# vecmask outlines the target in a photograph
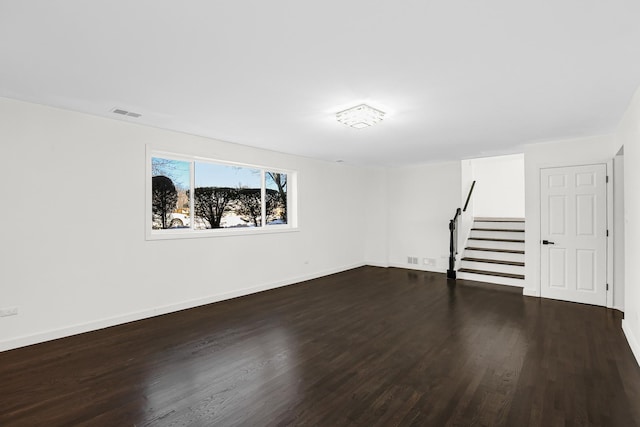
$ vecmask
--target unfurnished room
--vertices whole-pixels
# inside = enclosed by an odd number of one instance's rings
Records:
[[[0,181],[4,187],[0,244],[0,426],[640,426],[640,270],[634,269],[640,255],[640,3],[633,1],[361,1],[86,1],[0,0]]]

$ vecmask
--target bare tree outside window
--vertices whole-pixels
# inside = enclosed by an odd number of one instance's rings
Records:
[[[270,223],[283,224],[287,224],[288,213],[287,212],[287,174],[276,172],[265,172],[266,189],[275,191],[277,195],[277,202],[271,206],[267,206],[267,217]]]
[[[214,229],[221,228],[221,223],[223,216],[231,209],[233,201],[237,198],[237,190],[233,188],[215,187],[200,187],[195,189],[194,194],[194,212],[196,216],[205,221],[204,227]]]
[[[195,172],[194,212],[198,219],[196,223],[196,228],[233,228],[262,226],[261,170],[247,167],[206,162],[195,162]],[[208,224],[203,227],[202,220]]]
[[[189,201],[186,192],[190,184],[190,162],[186,161],[169,159],[157,157],[153,157],[151,162],[152,182],[152,228],[157,229],[178,228],[189,227]]]
[[[261,188],[255,188],[250,189],[246,188],[241,188],[237,190],[236,211],[244,222],[251,223],[256,227],[261,226],[262,209]]]
[[[160,227],[163,229],[167,229],[171,224],[171,213],[175,210],[178,199],[178,193],[171,179],[161,175],[152,177],[152,215],[160,220]]]
[[[262,227],[262,210],[261,189],[238,189],[236,204],[236,211],[242,218],[245,222],[252,222],[255,227]],[[273,215],[280,202],[280,195],[276,190],[270,189],[266,189],[265,194],[265,203],[267,215],[267,221],[273,221],[279,219]]]

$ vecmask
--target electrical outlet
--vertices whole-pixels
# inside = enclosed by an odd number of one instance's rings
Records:
[[[18,308],[17,306],[15,307],[7,307],[0,309],[0,317],[4,317],[13,316],[18,314]]]
[[[436,259],[428,258],[424,258],[423,261],[424,265],[433,266],[437,265],[436,264]]]

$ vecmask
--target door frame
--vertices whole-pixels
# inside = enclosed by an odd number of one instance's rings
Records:
[[[571,163],[561,162],[551,162],[539,163],[535,165],[537,178],[535,200],[537,204],[537,209],[535,210],[537,217],[535,222],[532,227],[526,227],[527,231],[524,238],[531,241],[537,247],[534,251],[535,255],[535,268],[527,270],[529,274],[533,273],[533,280],[534,288],[532,292],[525,288],[523,295],[541,297],[541,291],[542,247],[540,243],[541,239],[542,212],[541,211],[541,190],[540,186],[542,169],[552,168],[581,166],[601,164],[605,165],[606,174],[609,178],[606,187],[606,209],[607,215],[606,222],[609,233],[606,244],[606,277],[609,288],[606,294],[606,308],[613,308],[613,297],[615,290],[615,284],[613,278],[613,181],[613,158],[601,161]],[[530,220],[527,217],[525,224]],[[525,279],[528,283],[532,283],[529,280]]]

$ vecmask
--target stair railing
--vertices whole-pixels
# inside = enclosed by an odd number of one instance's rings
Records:
[[[455,268],[456,256],[458,253],[458,226],[459,218],[463,212],[466,212],[476,181],[473,181],[467,196],[465,204],[463,209],[459,208],[456,209],[454,217],[449,221],[450,240],[450,244],[449,267],[447,271],[447,278],[456,280],[456,272]]]
[[[448,268],[447,273],[447,279],[456,279],[455,263],[457,252],[457,224],[458,218],[461,214],[461,208],[457,208],[454,217],[449,221],[450,241],[449,270]]]
[[[472,183],[472,184],[468,193],[467,197],[463,210],[463,212],[466,212],[469,202],[475,186],[476,182],[475,179]]]

